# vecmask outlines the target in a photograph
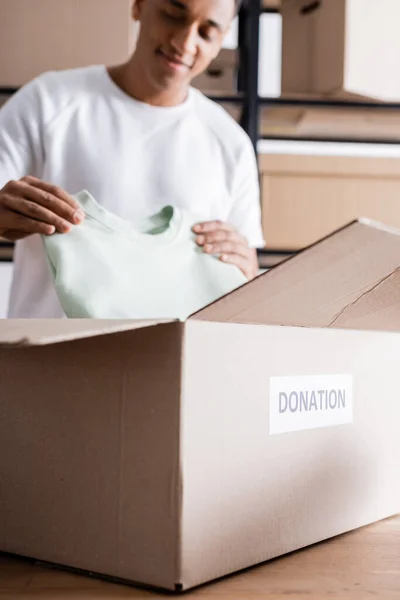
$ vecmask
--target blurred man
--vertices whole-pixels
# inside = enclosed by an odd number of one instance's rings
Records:
[[[260,217],[258,177],[254,152],[248,137],[235,121],[218,105],[190,86],[192,79],[204,71],[219,52],[224,38],[238,9],[237,0],[136,0],[132,9],[133,20],[140,21],[140,31],[135,52],[125,64],[108,67],[101,65],[43,74],[28,84],[12,97],[0,111],[0,236],[16,241],[14,277],[11,293],[9,316],[19,318],[63,317],[63,313],[52,284],[39,234],[50,235],[55,232],[67,232],[82,222],[84,216],[71,196],[85,188],[108,210],[128,220],[140,219],[156,212],[167,203],[204,215],[204,221],[195,228],[197,242],[207,252],[220,255],[221,260],[238,266],[249,280],[258,273],[255,248],[263,245]]]

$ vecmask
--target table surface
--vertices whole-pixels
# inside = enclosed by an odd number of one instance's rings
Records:
[[[293,598],[293,600],[365,600],[369,598],[388,599],[400,599],[400,515],[396,517],[347,534],[207,585],[183,595],[184,599],[199,598],[207,600],[239,599],[244,600],[273,600]],[[0,554],[0,600],[27,600],[40,599],[65,600],[108,599],[130,598],[137,600],[154,600],[173,596],[105,582],[5,556]]]

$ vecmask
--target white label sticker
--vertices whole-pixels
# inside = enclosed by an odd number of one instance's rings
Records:
[[[270,434],[277,434],[347,424],[353,422],[353,376],[339,374],[337,375],[296,376],[288,377],[270,377]]]

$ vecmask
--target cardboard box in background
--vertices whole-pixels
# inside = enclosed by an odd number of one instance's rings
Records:
[[[285,0],[281,9],[282,19],[282,50],[281,67],[282,71],[281,82],[281,94],[305,94],[314,92],[313,73],[313,51],[315,32],[316,9],[309,8],[312,0]],[[306,9],[306,14],[302,13]]]
[[[282,2],[282,0],[261,0],[261,4],[262,8],[275,9],[277,10],[280,9]]]
[[[263,154],[259,159],[261,179],[262,217],[264,234],[268,248],[294,250],[300,249],[312,243],[361,214],[369,218],[381,221],[391,226],[400,228],[400,158],[296,155],[284,154]]]
[[[137,32],[130,16],[132,0],[44,0],[1,0],[0,11],[0,86],[10,86],[19,87],[45,71],[81,67],[93,64],[115,64],[126,61],[133,49]]]
[[[302,96],[305,106],[269,106],[260,109],[260,136],[282,136],[300,140],[305,139],[313,139],[326,141],[331,139],[340,140],[352,140],[356,141],[371,140],[398,141],[400,137],[400,110],[388,110],[384,108],[360,109],[342,107],[338,108],[317,108],[307,107],[307,101],[316,97]],[[235,120],[240,121],[241,108],[240,104],[223,103],[223,106]],[[345,154],[347,146],[343,146]],[[321,146],[321,154],[323,151],[323,146]]]
[[[282,70],[282,94],[302,93],[331,94],[343,93],[379,99],[386,101],[395,101],[400,99],[400,80],[396,75],[400,68],[400,40],[397,26],[400,16],[400,4],[397,0],[319,0],[285,0],[282,4],[283,26]]]
[[[270,106],[260,111],[260,127],[261,135],[268,136],[288,136],[294,139],[320,139],[326,141],[331,139],[354,140],[373,140],[398,141],[400,137],[400,109],[388,111],[385,107],[368,109],[339,107],[341,108],[317,108],[307,107],[307,101],[311,96],[303,96],[304,106]]]
[[[281,154],[273,150],[266,154],[260,152],[259,159],[263,232],[269,250],[300,250],[361,214],[400,229],[400,158],[390,158],[379,156],[356,156],[358,151],[354,148],[349,151],[349,144],[342,143],[342,155],[330,156],[321,143],[312,154],[295,154],[290,140]],[[273,107],[262,109],[260,115],[260,128],[263,136],[288,136],[292,138],[351,139],[356,140],[377,139],[398,140],[400,136],[400,111],[339,109],[318,109],[298,107]],[[239,105],[224,103],[224,107],[235,120],[240,121],[241,109]]]
[[[217,57],[211,63],[204,73],[197,76],[192,82],[192,86],[207,94],[221,94],[231,95],[237,93],[237,81],[238,59],[237,50],[222,48]]]
[[[359,221],[352,224],[180,323],[66,320],[5,322],[0,325],[0,550],[170,590],[183,590],[400,512],[398,423],[400,418],[398,360],[400,349],[400,235],[382,226]]]

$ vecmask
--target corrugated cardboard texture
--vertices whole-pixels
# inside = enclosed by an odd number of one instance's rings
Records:
[[[10,345],[21,346],[44,345],[84,338],[91,337],[152,326],[161,323],[171,322],[170,321],[156,320],[120,320],[116,319],[112,320],[74,319],[8,319],[0,322],[0,346],[6,346]]]
[[[365,221],[357,221],[321,241],[199,312],[194,318],[211,321],[289,325],[308,327],[327,327],[400,331],[400,293],[398,284],[400,261],[400,235],[397,231]]]
[[[35,348],[0,349],[0,550],[114,576],[173,589],[177,577],[178,563],[180,478],[179,473],[179,421],[181,324],[176,323],[95,338]]]
[[[400,336],[392,333],[364,332],[190,322],[186,326],[184,363],[182,445],[184,493],[183,498],[182,555],[183,583],[185,588],[260,562],[396,513],[400,512],[400,445],[398,441],[398,425],[400,418],[398,359],[400,352]],[[354,376],[354,424],[269,436],[269,377],[340,373]]]

